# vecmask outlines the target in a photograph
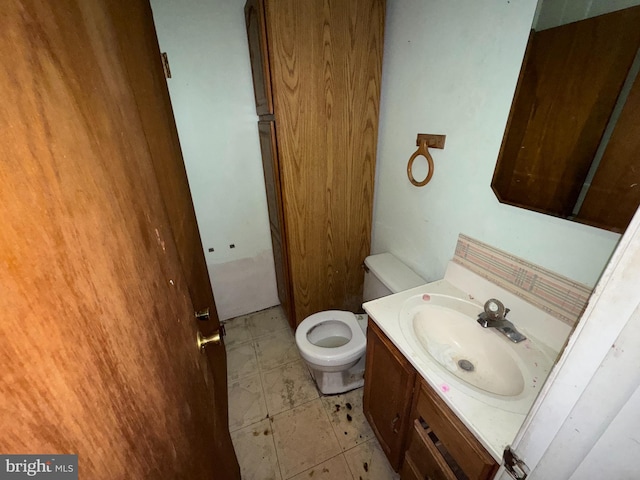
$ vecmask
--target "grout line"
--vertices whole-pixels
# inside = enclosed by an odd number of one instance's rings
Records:
[[[279,454],[278,456],[278,451],[275,440],[275,430],[273,422],[273,417],[268,417],[270,432],[271,430],[271,438],[273,446],[273,451],[275,455],[276,459],[276,463],[277,469],[280,475],[281,480],[282,479],[284,478],[282,472],[281,464]]]
[[[287,330],[289,326],[285,326],[285,327],[275,329],[259,335],[254,336],[250,329],[249,328],[249,332],[253,340],[261,339],[262,338],[269,335],[272,335],[281,331]]]
[[[301,472],[296,473],[289,477],[282,477],[283,480],[288,480],[309,470],[317,467],[339,456],[344,456],[344,452],[341,452],[309,467]],[[355,478],[352,473],[345,456],[344,460],[347,465],[347,468],[352,477]]]
[[[230,386],[236,383],[247,380],[253,377],[257,376],[260,384],[260,388],[262,392],[262,400],[264,407],[265,411],[267,411],[267,417],[260,418],[259,420],[241,426],[233,430],[229,429],[230,432],[239,430],[240,429],[259,422],[260,421],[264,420],[264,418],[269,418],[269,414],[266,400],[266,396],[264,392],[264,389],[261,376],[259,372],[252,375],[248,375],[240,379],[234,380],[230,383],[227,379],[227,404],[230,405],[230,393],[231,391]],[[228,405],[228,414],[231,408]]]
[[[273,417],[265,417],[256,421],[242,426],[233,430],[230,430],[230,433],[234,433],[245,428],[256,425],[256,424],[269,419]]]
[[[343,449],[337,434],[330,415],[326,408],[325,403],[322,399],[322,397],[320,397],[320,399],[321,405],[326,417],[327,418],[335,439],[341,451],[343,453]]]
[[[305,361],[301,358],[293,360],[281,364],[275,367],[267,369],[266,370],[261,368],[259,360],[257,363],[258,365],[258,371],[262,374],[266,374],[274,371],[288,365],[295,363],[300,363]],[[306,367],[306,362],[305,365]]]
[[[277,467],[281,479],[284,478],[281,465],[280,457],[278,453],[278,449],[275,440],[275,428],[273,418],[274,418],[269,411],[269,406],[267,402],[266,392],[264,386],[263,377],[262,379],[263,374],[261,370],[261,366],[259,360],[257,362],[258,369],[258,373],[260,384],[262,391],[264,403],[267,411],[267,418],[269,423],[273,445],[273,450],[275,454]],[[256,356],[257,358],[257,351]]]
[[[259,359],[257,353],[257,349],[255,346],[255,342],[254,344],[254,350],[256,351],[256,355],[258,367],[259,372],[264,373],[274,370],[282,366],[287,365],[294,362],[295,361],[304,361],[304,359],[300,356],[298,351],[297,359],[293,360],[287,361],[276,366],[268,369],[263,369],[262,362],[261,364],[260,357]],[[297,350],[297,345],[296,347],[296,352]]]
[[[237,343],[240,344],[245,343],[248,341],[253,341],[257,339],[278,331],[290,328],[285,319],[284,321],[285,325],[281,328],[276,329],[265,333],[260,335],[254,336],[249,325],[249,321],[253,318],[269,310],[275,310],[281,307],[279,305],[274,307],[270,307],[261,311],[248,314],[221,321],[222,324],[229,328],[236,323],[241,322],[239,321],[245,322],[243,326],[237,328],[246,328],[247,332],[251,338],[248,340]]]
[[[244,378],[247,378],[257,373],[255,372],[249,373],[239,377],[232,379],[229,376],[229,364],[227,360],[227,382],[230,383],[235,382]],[[259,364],[256,351],[255,344],[252,343],[253,354],[253,358],[255,359],[256,366],[258,370],[257,372],[259,375]],[[235,350],[236,347],[245,346],[245,344],[241,344],[239,345],[230,347],[229,350],[225,348],[225,352],[228,360],[230,350]]]

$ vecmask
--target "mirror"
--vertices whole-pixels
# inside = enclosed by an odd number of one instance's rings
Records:
[[[536,24],[530,37],[492,183],[493,190],[501,202],[619,232],[623,232],[640,203],[640,75],[640,6],[594,16],[589,11],[593,2],[547,0],[539,6]],[[581,3],[584,15],[562,25],[553,15],[554,10],[565,16],[569,4],[576,11]],[[638,6],[640,1],[627,2]]]

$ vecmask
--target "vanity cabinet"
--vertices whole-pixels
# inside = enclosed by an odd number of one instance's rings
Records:
[[[321,0],[247,0],[245,14],[263,161],[278,293],[290,325],[294,328],[306,317],[319,311],[334,309],[357,311],[361,308],[364,273],[361,266],[370,249],[373,193],[383,41],[384,0],[364,0],[328,3]]]
[[[398,471],[402,462],[407,433],[416,373],[412,366],[373,321],[369,320],[367,331],[367,341],[364,394],[364,413],[391,465],[394,470]]]
[[[367,331],[367,351],[364,394],[364,412],[392,467],[398,472],[401,466],[401,479],[406,480],[420,479],[439,480],[454,480],[459,479],[484,480],[493,478],[499,466],[475,437],[439,396],[417,372],[402,354],[371,319]]]

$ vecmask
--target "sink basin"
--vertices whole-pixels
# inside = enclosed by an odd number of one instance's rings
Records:
[[[403,335],[419,354],[426,354],[431,361],[464,384],[475,390],[503,398],[523,396],[526,390],[540,385],[550,367],[550,362],[529,340],[516,344],[494,329],[481,327],[476,320],[478,315],[483,310],[481,306],[469,301],[445,295],[435,294],[422,294],[409,298],[400,310],[400,325]]]

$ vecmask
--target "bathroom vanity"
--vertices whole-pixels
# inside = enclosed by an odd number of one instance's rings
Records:
[[[402,465],[401,479],[451,479],[462,478],[460,472],[472,479],[491,479],[499,466],[494,459],[426,381],[416,371],[403,355],[380,329],[375,322],[370,320],[367,332],[368,349],[365,376],[364,408],[365,414],[392,466],[397,472]]]
[[[364,397],[365,414],[393,468],[405,479],[492,479],[501,463],[504,449],[513,441],[570,331],[570,327],[511,293],[451,261],[444,279],[363,304],[369,316]],[[476,323],[477,313],[488,298],[499,298],[511,309],[510,319],[528,339],[516,344],[492,328],[484,328]],[[453,359],[460,365],[453,351],[461,351],[473,361],[475,372],[456,372],[456,367],[446,363]],[[468,323],[448,337],[447,329],[455,323],[457,313],[468,319]],[[431,320],[443,311],[442,323],[447,328],[431,323],[422,332],[416,322]],[[454,311],[454,317],[446,318],[446,312]],[[440,350],[428,349],[434,345]]]

